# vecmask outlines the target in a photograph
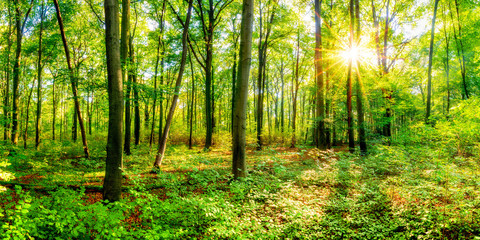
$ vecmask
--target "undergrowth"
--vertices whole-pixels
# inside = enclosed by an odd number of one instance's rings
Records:
[[[480,205],[480,166],[477,136],[446,123],[437,123],[436,127],[417,125],[397,136],[390,146],[379,144],[372,145],[366,156],[330,150],[324,151],[303,147],[295,151],[273,148],[248,153],[249,176],[234,182],[230,173],[230,153],[223,148],[204,153],[200,148],[189,150],[183,145],[169,147],[161,173],[149,174],[153,154],[146,148],[135,149],[133,155],[125,158],[125,184],[131,188],[123,193],[123,200],[115,203],[101,202],[101,193],[67,188],[69,184],[101,185],[104,159],[100,157],[84,159],[69,146],[53,146],[52,150],[39,153],[27,153],[18,148],[14,155],[7,156],[7,147],[0,149],[4,158],[0,163],[0,176],[5,182],[35,174],[39,176],[31,182],[41,187],[63,183],[65,187],[46,191],[26,190],[18,187],[0,192],[2,208],[0,212],[0,235],[5,239],[392,239],[480,239],[479,209]]]

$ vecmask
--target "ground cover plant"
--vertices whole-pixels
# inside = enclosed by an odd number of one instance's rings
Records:
[[[184,145],[169,146],[162,171],[152,173],[150,163],[153,153],[147,148],[134,149],[132,155],[125,158],[124,195],[123,200],[113,203],[103,203],[100,189],[104,175],[103,158],[93,156],[88,160],[77,156],[82,154],[74,145],[56,146],[49,151],[30,152],[19,149],[15,155],[7,156],[3,147],[2,178],[3,190],[0,194],[2,207],[0,235],[7,239],[69,239],[180,239],[191,238],[214,239],[462,239],[477,239],[480,235],[480,224],[478,216],[480,209],[480,164],[477,147],[463,146],[463,150],[449,146],[450,139],[436,140],[439,130],[423,124],[405,133],[390,145],[375,143],[367,156],[349,153],[344,146],[335,147],[331,150],[323,151],[307,146],[292,149],[274,145],[259,151],[249,148],[247,160],[251,168],[247,177],[234,182],[230,173],[230,151],[226,148],[215,148],[205,153],[199,146],[190,150]],[[93,152],[102,153],[99,146],[92,146]]]

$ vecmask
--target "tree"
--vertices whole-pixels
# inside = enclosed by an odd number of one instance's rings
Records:
[[[361,154],[365,154],[367,152],[366,135],[364,114],[363,105],[363,88],[360,70],[361,69],[360,64],[360,60],[357,56],[356,67],[356,84],[357,106],[358,128],[358,137]],[[355,41],[357,48],[360,44],[361,31],[360,20],[360,7],[359,0],[355,0],[355,14],[356,22],[355,20],[356,28],[356,37]]]
[[[10,125],[9,122],[9,114],[10,110],[9,108],[10,102],[9,104],[10,94],[10,58],[11,46],[13,45],[12,40],[13,31],[12,28],[13,24],[12,19],[12,15],[11,11],[10,4],[8,4],[8,28],[7,47],[5,52],[6,56],[6,61],[4,65],[5,67],[5,86],[4,107],[3,105],[4,115],[3,119],[4,123],[4,135],[3,139],[6,141],[8,138]]]
[[[317,148],[325,149],[327,144],[326,145],[325,124],[324,120],[325,118],[324,89],[324,82],[323,75],[324,77],[323,66],[323,59],[322,54],[323,50],[322,41],[322,27],[321,8],[322,0],[315,0],[315,53],[316,85],[317,90],[316,95],[316,109],[317,115],[315,135],[316,139],[315,140]]]
[[[42,104],[42,74],[43,70],[42,59],[42,38],[44,19],[45,15],[44,4],[43,0],[42,1],[40,16],[40,23],[39,36],[38,53],[37,76],[37,101],[36,122],[36,127],[35,146],[37,149],[40,143],[41,122]]]
[[[259,32],[258,55],[257,85],[256,87],[257,93],[256,119],[257,127],[257,149],[261,150],[263,144],[262,137],[263,119],[264,121],[264,99],[266,75],[267,49],[270,43],[269,38],[271,34],[273,23],[275,16],[277,4],[277,0],[268,0],[266,13],[267,15],[267,21],[265,24],[263,18],[264,17],[263,12],[265,6],[263,6],[261,0],[259,2],[259,10],[260,14],[259,19]],[[266,25],[264,30],[264,24]]]
[[[119,28],[119,10],[118,1],[114,0],[104,0],[105,16],[105,34],[107,63],[108,85],[109,109],[108,140],[107,141],[107,152],[103,198],[111,202],[121,200],[122,172],[122,131],[123,109],[123,95],[122,72],[120,53]]]
[[[131,155],[131,127],[130,100],[131,84],[129,80],[129,71],[131,60],[128,59],[129,48],[130,38],[130,0],[123,0],[122,3],[122,13],[121,34],[120,53],[122,68],[122,82],[127,82],[128,80],[127,87],[125,107],[125,132],[124,151],[126,155]]]
[[[189,37],[189,44],[193,54],[205,73],[205,105],[206,127],[205,149],[209,149],[212,144],[213,131],[214,125],[214,116],[213,105],[214,107],[213,97],[214,93],[213,88],[213,71],[212,67],[214,50],[213,46],[215,29],[222,19],[221,14],[233,0],[219,0],[214,3],[214,0],[208,0],[208,6],[204,5],[203,0],[197,0],[197,7],[194,7],[195,12],[200,18],[202,34],[204,43],[204,54],[201,54],[196,40]],[[191,40],[193,40],[194,45],[193,45]]]
[[[80,105],[78,98],[77,81],[75,77],[74,71],[71,64],[70,55],[70,50],[69,50],[65,33],[62,19],[59,7],[58,0],[54,0],[54,4],[55,6],[57,19],[64,48],[69,74],[74,101],[76,118],[80,126],[81,133],[82,137],[82,141],[85,157],[89,159],[89,152],[87,142],[86,133],[82,116],[81,114]]]
[[[156,59],[155,63],[154,84],[154,96],[153,105],[152,124],[150,138],[150,147],[152,146],[154,139],[155,119],[156,113],[157,91],[157,79],[159,67],[160,58],[161,58],[162,70],[163,71],[165,59],[164,58],[165,52],[165,48],[163,39],[165,24],[165,16],[166,0],[162,0],[162,6],[160,14],[158,13],[158,9],[156,9],[155,13],[157,17],[160,28],[157,44]],[[160,124],[159,129],[163,128],[161,125],[162,120],[160,115]],[[162,75],[162,83],[163,85],[163,72]],[[162,50],[162,52],[159,51]]]
[[[458,29],[454,26],[454,37],[456,45],[457,53],[461,72],[463,89],[462,96],[463,99],[467,99],[469,98],[469,94],[467,82],[466,77],[467,77],[466,70],[466,64],[465,53],[462,35],[462,25],[460,21],[460,15],[459,4],[458,0],[454,0],[455,6],[455,11],[452,10],[451,3],[452,2],[448,1],[450,10],[450,14],[452,19],[452,21],[454,21],[453,12],[457,13],[456,14],[457,21],[456,21]]]
[[[184,22],[175,10],[171,4],[170,7],[175,13],[179,22],[180,22],[183,27],[182,42],[182,54],[181,58],[180,67],[175,84],[175,90],[169,112],[166,120],[165,125],[161,139],[159,139],[159,148],[157,152],[154,164],[154,168],[160,168],[164,155],[166,148],[166,144],[170,128],[173,118],[177,103],[179,98],[181,86],[183,75],[185,68],[188,49],[187,41],[188,35],[188,30],[192,13],[192,4],[193,0],[189,0],[187,14],[185,22]]]
[[[427,94],[427,103],[426,108],[425,123],[429,124],[430,123],[431,123],[430,119],[431,109],[431,105],[432,85],[432,71],[433,51],[434,38],[435,28],[435,23],[437,11],[439,0],[435,0],[434,5],[434,11],[432,21],[431,35],[429,53],[428,74],[428,78],[427,89],[428,87]]]
[[[251,62],[252,38],[253,12],[254,0],[243,0],[242,13],[242,20],[240,34],[240,45],[239,56],[238,73],[235,93],[235,97],[233,125],[233,131],[232,140],[233,144],[232,148],[233,152],[232,157],[232,170],[235,179],[246,176],[247,172],[246,165],[246,156],[245,152],[246,138],[246,115],[248,92],[248,84]]]
[[[355,146],[354,137],[353,117],[352,104],[352,70],[353,60],[354,59],[350,58],[348,64],[348,71],[346,87],[347,89],[347,97],[346,101],[347,109],[348,139],[349,147],[349,151],[353,154]],[[349,51],[353,51],[354,37],[354,0],[350,0],[349,9],[350,20],[349,33]]]
[[[22,49],[22,40],[26,23],[30,12],[33,6],[33,0],[25,14],[23,14],[22,7],[24,3],[19,0],[15,0],[15,7],[16,15],[15,13],[16,39],[16,47],[15,62],[13,72],[13,96],[12,119],[12,128],[11,139],[12,143],[16,145],[18,142],[18,130],[19,126],[18,119],[19,92],[20,74],[21,55]]]

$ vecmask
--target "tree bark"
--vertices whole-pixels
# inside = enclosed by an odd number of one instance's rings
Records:
[[[190,60],[190,64],[192,79],[191,78],[192,84],[192,94],[191,101],[189,109],[189,139],[188,143],[189,149],[192,149],[193,141],[192,136],[193,138],[193,119],[195,95],[195,81],[193,64],[191,56],[191,54],[189,60]]]
[[[125,116],[125,135],[124,144],[123,148],[126,155],[131,155],[131,109],[130,104],[131,82],[129,77],[131,60],[128,59],[130,38],[130,0],[123,0],[122,3],[122,15],[121,32],[120,55],[122,67],[122,82],[126,84]],[[122,167],[123,169],[123,162]]]
[[[8,22],[9,20],[8,29],[8,36],[7,40],[6,59],[5,69],[6,81],[6,85],[4,101],[4,107],[3,105],[4,111],[4,134],[3,138],[6,142],[7,141],[9,137],[10,120],[9,122],[10,105],[9,101],[10,97],[10,52],[12,44],[12,25],[13,27],[11,9],[12,8],[8,7]]]
[[[361,67],[360,65],[360,61],[357,57],[356,68],[356,79],[357,87],[356,85],[357,105],[358,129],[358,138],[359,142],[360,150],[362,154],[366,154],[367,150],[366,137],[365,125],[363,105],[363,89],[361,75],[360,71]],[[355,40],[357,47],[360,43],[361,30],[360,21],[360,7],[359,0],[355,0],[355,13],[356,23],[355,21],[356,27],[356,38]]]
[[[293,90],[292,95],[293,93],[292,100],[292,106],[293,110],[292,115],[292,135],[291,144],[290,148],[295,148],[296,142],[296,128],[297,108],[297,101],[299,86],[299,66],[300,46],[300,31],[298,31],[297,36],[297,46],[295,70],[295,75],[293,79],[294,81],[292,82],[293,86],[292,85]]]
[[[445,19],[444,30],[446,47],[445,50],[446,54],[444,62],[445,71],[446,75],[447,98],[446,109],[446,119],[450,118],[449,117],[450,103],[450,64],[449,60],[450,56],[449,52],[450,48],[450,37],[447,32],[447,27],[445,13],[445,4],[444,6],[444,15]]]
[[[30,90],[27,100],[26,113],[25,122],[25,126],[23,138],[24,142],[24,149],[27,149],[28,132],[29,114],[29,109],[32,95],[34,87],[33,89],[33,87],[35,84],[35,79],[32,87]],[[27,83],[26,86],[28,86]]]
[[[265,78],[267,56],[267,52],[269,44],[269,39],[275,15],[275,5],[273,6],[271,11],[271,15],[267,15],[268,20],[266,24],[266,33],[263,33],[263,23],[263,10],[261,1],[260,0],[259,7],[260,14],[259,19],[259,31],[258,58],[259,65],[258,63],[257,90],[256,112],[257,134],[257,150],[261,150],[263,145],[262,134],[264,116],[264,88],[266,79]],[[271,4],[270,0],[268,3]]]
[[[429,118],[430,118],[431,112],[431,104],[432,86],[432,82],[431,84],[432,78],[432,72],[433,52],[434,37],[435,31],[435,23],[437,11],[439,0],[435,0],[434,5],[434,13],[432,21],[431,35],[429,53],[428,73],[428,77],[427,88],[428,88],[427,93],[427,104],[426,109],[425,122],[426,124],[430,124],[432,123]]]
[[[36,121],[36,128],[35,147],[37,150],[40,143],[41,122],[42,100],[42,94],[41,90],[42,86],[42,73],[43,69],[42,62],[42,35],[43,31],[44,11],[44,2],[42,1],[40,16],[41,14],[40,19],[39,42],[37,70],[37,79],[38,83],[37,88],[37,100]]]
[[[315,0],[315,42],[316,40],[315,49],[315,57],[316,79],[316,89],[317,87],[316,96],[316,111],[317,113],[315,137],[316,135],[316,144],[318,148],[322,149],[326,149],[327,145],[325,135],[325,110],[324,95],[323,62],[323,58],[322,54],[323,52],[322,37],[321,24],[322,26],[321,12],[321,8],[322,0]]]
[[[160,17],[159,26],[160,24],[160,31],[158,39],[157,54],[155,66],[154,87],[154,95],[152,120],[152,124],[150,138],[150,148],[152,147],[154,140],[155,119],[156,113],[157,91],[157,78],[160,59],[161,56],[162,62],[162,75],[163,77],[163,72],[164,50],[163,36],[164,28],[164,20],[166,4],[166,0],[164,0],[162,4],[162,9]],[[160,48],[162,48],[162,52],[160,57]],[[162,107],[160,103],[160,111],[162,111],[161,107]],[[160,118],[163,117],[160,114]],[[163,81],[160,83],[163,84]],[[160,119],[160,123],[162,120]],[[159,128],[161,129],[161,125]]]
[[[138,146],[140,141],[140,130],[141,126],[140,119],[140,110],[139,103],[138,84],[137,69],[135,61],[135,55],[133,43],[133,39],[131,37],[130,42],[130,60],[132,64],[132,69],[130,75],[129,73],[129,78],[131,78],[131,82],[132,84],[131,88],[133,89],[133,103],[135,119],[134,120],[134,137],[135,141],[134,142],[135,146]]]
[[[54,3],[56,11],[57,19],[59,26],[63,44],[65,52],[71,83],[72,90],[74,101],[75,107],[75,111],[77,115],[82,137],[82,141],[85,157],[89,159],[89,152],[87,142],[86,133],[83,120],[81,113],[79,99],[78,101],[77,86],[77,81],[76,81],[70,59],[70,54],[65,34],[64,29],[63,22],[58,4],[58,0],[54,0]]]
[[[105,174],[103,199],[111,202],[121,200],[122,184],[122,131],[123,109],[123,95],[122,72],[119,35],[119,10],[118,1],[114,0],[104,0],[106,30],[105,33],[107,61],[108,85],[109,107],[108,139],[107,144],[107,153]]]
[[[182,41],[182,53],[179,72],[176,81],[175,86],[175,90],[169,112],[166,121],[162,137],[159,141],[159,147],[154,164],[154,168],[160,168],[164,155],[169,132],[178,100],[180,92],[183,75],[185,68],[188,49],[187,40],[188,34],[188,30],[192,13],[192,4],[193,0],[188,0],[188,10],[186,18],[185,23],[182,24],[184,29],[183,28]]]
[[[52,82],[52,119],[52,140],[54,140],[56,139],[55,135],[56,125],[56,109],[57,105],[56,96],[56,83],[55,83],[56,78],[54,75]]]
[[[349,146],[349,152],[353,153],[355,149],[354,134],[353,118],[352,103],[352,70],[353,60],[350,58],[348,67],[347,86],[346,85],[347,91],[347,120],[348,126],[347,126]],[[353,48],[354,38],[354,26],[353,28],[354,20],[354,0],[350,0],[349,10],[350,14],[350,30],[349,49]]]
[[[232,165],[232,171],[235,179],[246,177],[247,172],[246,165],[246,155],[245,151],[246,139],[246,116],[248,93],[248,84],[251,62],[252,40],[252,33],[254,0],[243,0],[242,13],[242,20],[240,34],[240,43],[239,58],[237,82],[235,92],[235,97],[233,127],[233,135],[232,140],[233,144]]]
[[[18,133],[19,127],[18,118],[19,92],[20,74],[20,70],[23,32],[25,24],[32,7],[30,7],[25,15],[25,18],[22,24],[22,13],[20,8],[21,6],[20,0],[15,1],[16,10],[15,18],[16,34],[16,47],[15,62],[13,72],[13,96],[12,119],[12,124],[11,141],[15,146],[18,142]]]

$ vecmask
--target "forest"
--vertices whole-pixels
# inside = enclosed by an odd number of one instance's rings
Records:
[[[480,0],[88,0],[0,0],[0,127],[0,239],[480,239],[480,17]]]

